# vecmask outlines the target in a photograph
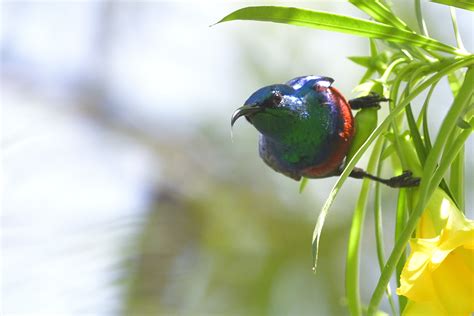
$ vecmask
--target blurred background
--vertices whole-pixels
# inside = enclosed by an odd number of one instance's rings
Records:
[[[243,120],[235,125],[233,143],[230,137],[230,115],[256,88],[306,74],[328,75],[336,79],[335,85],[350,98],[364,70],[345,57],[368,54],[367,39],[290,26],[253,22],[234,22],[208,27],[238,7],[270,2],[168,1],[2,1],[1,6],[1,134],[2,148],[1,279],[1,315],[310,315],[339,315],[347,313],[344,298],[344,262],[351,215],[361,182],[349,180],[331,210],[323,232],[318,274],[311,273],[311,238],[315,220],[336,178],[313,180],[303,194],[298,193],[298,183],[267,168],[257,155],[257,132]],[[367,301],[379,275],[374,249],[372,215],[369,209],[363,244],[362,271],[363,300]],[[448,9],[434,3],[424,3],[429,31],[435,37],[454,45]],[[345,1],[299,1],[278,3],[365,17]],[[445,81],[434,94],[433,132],[452,99]],[[394,190],[384,189],[387,253],[392,240]],[[458,9],[458,17],[467,50],[473,51],[473,15]],[[396,1],[395,10],[416,29],[412,1]],[[466,169],[473,171],[472,155]],[[470,178],[466,188],[472,192],[473,184]],[[472,154],[472,139],[467,150]],[[472,196],[466,203],[472,208]]]

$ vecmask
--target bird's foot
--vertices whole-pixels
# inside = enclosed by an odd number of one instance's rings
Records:
[[[410,187],[414,187],[418,186],[420,182],[420,178],[416,177],[413,177],[413,175],[411,171],[405,170],[401,175],[390,178],[385,180],[383,183],[391,187],[395,188]]]
[[[354,110],[368,108],[380,108],[380,102],[389,101],[391,100],[377,94],[373,92],[372,91],[369,95],[349,100],[349,104],[352,110],[353,109]]]
[[[414,187],[418,186],[420,182],[420,178],[414,177],[411,171],[405,170],[401,175],[397,176],[387,179],[381,178],[368,173],[365,170],[355,167],[349,176],[357,179],[368,178],[372,180],[377,181],[393,188]]]

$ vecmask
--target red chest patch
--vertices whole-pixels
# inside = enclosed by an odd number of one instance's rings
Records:
[[[339,112],[343,122],[342,128],[340,130],[332,151],[324,162],[303,170],[302,175],[309,178],[318,178],[336,174],[346,155],[350,147],[352,139],[355,133],[354,120],[349,104],[342,94],[335,88],[317,85],[313,88],[317,91],[321,92],[328,98],[328,102],[335,104]]]

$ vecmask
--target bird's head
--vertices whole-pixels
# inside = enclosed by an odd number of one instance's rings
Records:
[[[231,126],[233,126],[237,119],[243,116],[258,130],[264,135],[278,139],[280,135],[289,132],[305,112],[302,99],[294,95],[295,91],[291,86],[284,84],[276,84],[261,88],[252,94],[244,104],[233,113],[231,120]]]

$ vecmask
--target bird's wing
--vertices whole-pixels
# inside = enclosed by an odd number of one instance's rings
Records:
[[[330,87],[331,85],[334,81],[335,80],[329,77],[320,76],[311,75],[307,76],[302,76],[294,78],[285,83],[288,85],[292,87],[293,89],[297,90],[309,83],[315,85],[319,85],[327,87]]]

